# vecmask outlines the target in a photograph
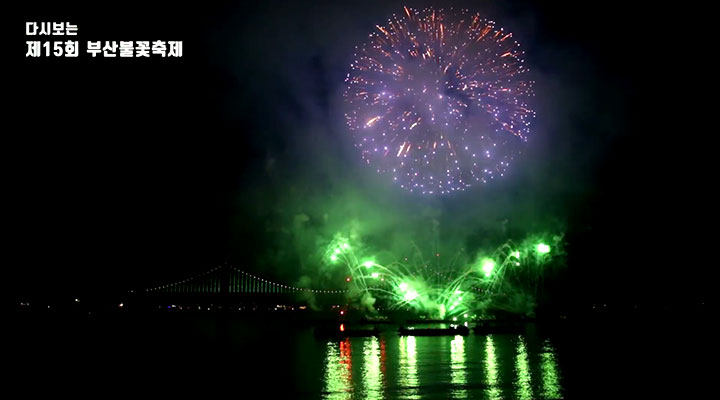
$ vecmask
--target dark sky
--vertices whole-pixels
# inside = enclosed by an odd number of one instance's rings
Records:
[[[108,293],[188,276],[226,261],[280,280],[306,273],[302,255],[290,254],[304,246],[292,230],[298,215],[307,215],[313,236],[339,225],[339,215],[369,223],[368,240],[382,241],[389,236],[424,241],[418,227],[436,220],[447,243],[472,247],[495,235],[506,219],[514,232],[563,229],[567,237],[570,283],[584,299],[675,302],[708,295],[712,286],[716,214],[714,109],[705,96],[713,94],[712,46],[707,45],[710,29],[701,17],[703,11],[679,5],[628,8],[628,1],[576,2],[571,6],[528,1],[430,2],[264,1],[252,6],[233,2],[200,4],[124,2],[90,6],[26,3],[11,27],[15,31],[6,57],[18,68],[9,76],[11,96],[6,106],[11,124],[3,131],[7,208],[12,293]],[[343,127],[338,96],[353,45],[391,14],[402,12],[402,5],[462,6],[485,13],[512,32],[523,45],[537,81],[537,129],[525,156],[506,179],[456,196],[430,198],[408,195],[362,167]],[[78,40],[183,40],[183,59],[93,59],[82,53],[80,59],[25,59],[24,21],[72,21],[79,26]],[[413,218],[386,218],[380,209]],[[333,221],[322,225],[323,212]]]

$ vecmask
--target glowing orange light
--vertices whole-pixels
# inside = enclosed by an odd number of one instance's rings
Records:
[[[343,332],[344,332],[345,328],[344,329],[344,324],[341,324],[340,327],[340,331]]]

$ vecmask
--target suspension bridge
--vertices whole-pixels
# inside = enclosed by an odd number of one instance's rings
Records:
[[[330,289],[312,288],[295,286],[269,280],[229,265],[221,265],[196,275],[178,280],[165,283],[140,290],[140,293],[155,294],[202,295],[224,294],[229,295],[247,295],[280,294],[284,295],[299,294],[340,295],[346,293],[347,289]]]

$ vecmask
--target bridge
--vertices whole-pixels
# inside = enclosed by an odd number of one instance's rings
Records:
[[[224,295],[232,297],[267,295],[283,295],[302,294],[325,295],[343,295],[349,291],[345,289],[326,289],[295,286],[273,281],[229,265],[221,265],[196,275],[139,290],[139,294],[181,297],[194,297],[198,295]]]

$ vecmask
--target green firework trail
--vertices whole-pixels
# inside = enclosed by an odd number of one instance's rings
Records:
[[[382,264],[361,244],[339,234],[325,247],[324,258],[328,266],[343,268],[347,274],[348,300],[375,314],[380,303],[387,310],[405,309],[426,317],[462,322],[493,310],[525,315],[533,315],[547,269],[562,266],[564,257],[562,235],[532,235],[519,242],[509,241],[489,252],[480,251],[470,258],[460,252],[443,265],[432,265],[423,259],[421,250],[417,249],[412,261],[404,260]]]

